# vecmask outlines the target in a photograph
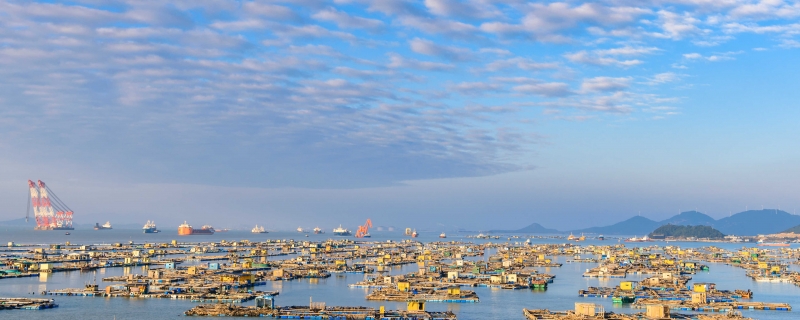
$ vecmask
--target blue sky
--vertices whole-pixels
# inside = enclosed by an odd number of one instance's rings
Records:
[[[0,208],[0,219],[22,216],[26,179],[44,179],[76,212],[75,219],[139,222],[154,218],[170,225],[184,220],[236,227],[258,223],[274,229],[359,223],[369,217],[379,225],[422,227],[506,228],[535,222],[566,230],[613,222],[639,213],[657,220],[694,207],[715,217],[763,205],[792,211],[798,204],[793,190],[799,178],[797,68],[800,64],[800,3],[787,1],[701,0],[527,2],[514,0],[154,1],[0,1]]]

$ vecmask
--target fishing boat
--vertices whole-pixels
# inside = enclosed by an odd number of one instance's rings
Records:
[[[352,233],[348,230],[344,228],[341,225],[337,228],[333,229],[333,231],[334,235],[341,236],[350,236]]]
[[[317,227],[316,226],[313,230],[314,234],[324,234],[324,232],[321,228]]]
[[[261,226],[256,225],[251,231],[253,233],[269,233],[263,228],[265,227]]]
[[[446,234],[443,232],[442,232],[439,237],[440,238],[446,238]]]
[[[143,233],[157,233],[160,231],[158,230],[157,229],[156,224],[152,221],[148,220],[146,224],[143,227]]]

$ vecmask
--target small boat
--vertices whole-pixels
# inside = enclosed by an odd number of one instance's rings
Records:
[[[604,236],[602,234],[598,236],[598,240],[605,240]]]
[[[66,232],[65,235],[70,235],[71,233],[70,232]]]
[[[446,234],[443,232],[442,232],[439,237],[440,238],[446,238]]]

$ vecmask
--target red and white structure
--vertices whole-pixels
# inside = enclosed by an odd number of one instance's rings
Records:
[[[35,230],[73,230],[72,221],[73,211],[67,206],[40,180],[36,183],[30,180],[28,182],[30,190],[30,198],[34,213],[36,224]]]

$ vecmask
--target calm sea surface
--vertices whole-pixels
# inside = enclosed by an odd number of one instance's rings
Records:
[[[553,274],[557,277],[546,291],[508,290],[481,288],[469,288],[478,292],[481,302],[468,304],[427,303],[427,310],[450,310],[456,313],[459,319],[523,319],[521,309],[526,308],[546,308],[552,310],[574,309],[574,302],[590,302],[603,304],[607,310],[618,312],[637,312],[641,310],[612,305],[611,299],[577,297],[578,290],[591,286],[616,286],[622,279],[604,280],[581,277],[584,271],[597,265],[593,263],[566,263],[567,257],[556,257],[556,261],[563,263],[562,268],[539,268],[541,272]],[[55,299],[59,308],[34,311],[20,310],[0,312],[0,319],[173,319],[182,317],[182,313],[197,304],[185,300],[47,296]],[[144,234],[139,230],[75,230],[68,236],[62,231],[38,231],[18,229],[0,229],[0,246],[12,241],[18,244],[45,244],[70,242],[74,244],[106,244],[133,241],[137,243],[169,242],[174,239],[195,242],[229,240],[263,241],[267,239],[323,240],[331,238],[330,234],[317,235],[282,232],[258,234],[242,231],[233,231],[206,236],[177,237],[174,229],[155,234]],[[366,289],[351,289],[347,285],[364,279],[362,274],[344,274],[318,280],[299,280],[267,283],[256,290],[281,291],[276,300],[277,305],[307,305],[311,297],[316,302],[325,302],[330,306],[384,306],[388,309],[404,309],[405,303],[365,301]],[[103,288],[102,278],[117,275],[146,273],[146,267],[100,269],[94,272],[65,272],[49,274],[45,277],[6,279],[0,280],[0,297],[42,297],[40,291],[67,288],[80,288],[96,279]],[[743,269],[719,264],[710,264],[710,271],[693,275],[693,282],[715,282],[718,289],[751,289],[754,293],[754,301],[790,303],[794,308],[800,308],[800,287],[786,283],[760,283],[747,278]],[[744,311],[743,315],[758,319],[794,319],[800,317],[796,311]],[[731,250],[741,248],[744,244],[680,242],[668,243],[686,248],[713,245]],[[408,239],[395,232],[375,232],[371,241],[400,240]],[[447,240],[480,242],[489,241],[500,243],[510,241],[505,238],[494,240],[467,239],[461,235],[450,234]],[[391,269],[392,275],[416,272],[416,264]],[[616,239],[603,241],[585,241],[581,245],[608,245],[617,243]],[[424,242],[438,241],[438,234],[422,234],[417,240]],[[533,243],[564,243],[564,239],[533,239]],[[644,245],[667,245],[662,242],[651,242]],[[644,276],[628,276],[632,280],[641,280]],[[511,242],[525,239],[511,239]],[[487,255],[479,259],[489,259]],[[251,305],[252,301],[243,305]]]

